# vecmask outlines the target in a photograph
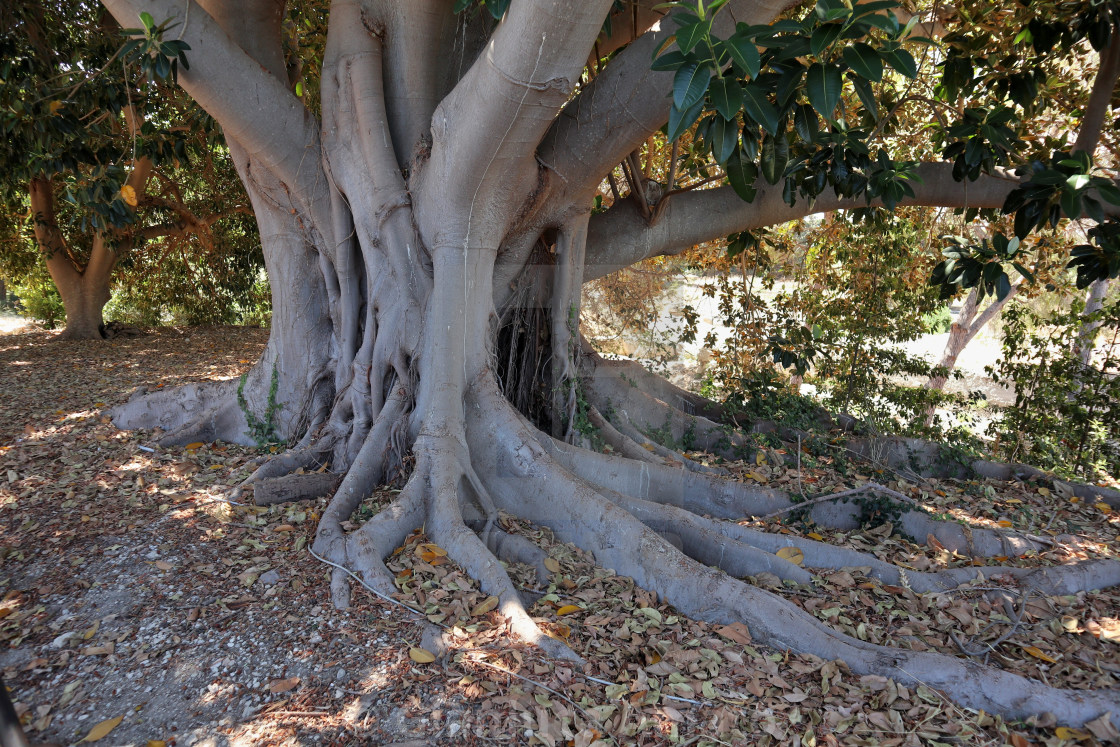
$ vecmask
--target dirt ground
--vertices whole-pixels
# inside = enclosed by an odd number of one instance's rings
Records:
[[[589,661],[585,672],[542,659],[536,650],[509,640],[489,598],[418,533],[390,561],[404,602],[421,610],[422,616],[358,590],[351,610],[338,611],[329,604],[329,570],[307,552],[323,501],[267,508],[229,503],[232,490],[269,451],[215,443],[153,451],[150,431],[120,432],[104,414],[139,385],[170,387],[187,381],[238,376],[257,358],[268,333],[252,328],[162,329],[135,339],[59,343],[50,332],[29,329],[0,337],[0,667],[33,740],[158,747],[162,745],[537,744],[556,746],[697,744],[902,745],[1095,744],[1117,735],[1107,720],[1085,730],[1065,730],[1040,715],[1035,724],[1012,724],[953,705],[935,692],[851,673],[841,664],[753,646],[746,627],[714,626],[678,617],[672,608],[542,531],[507,517],[505,526],[547,546],[555,570],[532,613]],[[1001,651],[1003,665],[1070,687],[1117,687],[1120,677],[1120,594],[1093,592],[1062,600],[1041,600]],[[904,595],[888,606],[888,593],[855,570],[829,576],[820,597],[788,592],[810,612],[886,643],[902,635],[890,609],[905,617],[906,645],[953,650],[946,629],[982,635],[993,606],[966,596],[932,602]],[[1020,562],[1058,562],[1075,557],[1116,557],[1120,518],[1087,504],[1042,508],[1058,498],[1039,486],[970,484],[920,492],[943,511],[963,504],[977,521],[1040,532],[1077,531],[1086,542]],[[970,561],[893,539],[879,531],[827,536],[922,568]],[[746,478],[779,486],[806,483],[830,490],[839,478],[825,459],[815,465],[751,465]],[[423,618],[449,627],[451,657],[431,663],[420,648]],[[380,494],[358,510],[368,517],[387,496]],[[785,533],[810,530],[774,522],[766,528]],[[836,622],[837,604],[856,608]],[[536,582],[514,573],[526,589]]]

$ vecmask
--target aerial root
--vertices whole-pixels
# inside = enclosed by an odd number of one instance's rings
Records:
[[[512,633],[536,645],[550,656],[582,663],[583,659],[562,642],[546,635],[530,617],[513,582],[497,558],[480,538],[467,527],[459,507],[461,484],[465,479],[455,459],[434,459],[435,465],[428,471],[432,494],[427,525],[429,534],[435,542],[473,578],[477,581],[482,590],[498,598],[498,608],[509,624]]]

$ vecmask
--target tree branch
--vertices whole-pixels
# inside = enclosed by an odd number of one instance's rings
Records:
[[[188,93],[221,124],[228,139],[242,145],[253,160],[264,165],[288,186],[290,192],[312,216],[327,208],[326,182],[321,168],[319,130],[314,117],[288,89],[286,83],[264,65],[270,64],[270,47],[262,42],[250,42],[256,35],[267,37],[244,19],[229,29],[223,29],[213,17],[192,0],[103,0],[105,5],[123,26],[133,26],[142,9],[149,12],[159,21],[171,19],[178,22],[179,37],[191,45],[189,70],[179,70],[179,82]],[[243,47],[254,49],[265,55],[264,61],[254,59]],[[238,46],[230,37],[240,30],[242,46]],[[242,18],[236,13],[225,14],[233,18]],[[330,230],[328,220],[321,229]]]
[[[467,208],[465,201],[473,202],[478,186],[488,179],[499,189],[495,193],[527,186],[522,184],[498,185],[510,175],[527,176],[523,165],[533,157],[540,141],[574,87],[610,7],[611,0],[524,0],[513,4],[492,37],[488,47],[434,113],[432,125],[433,147],[426,178],[433,189],[442,183],[454,188],[442,190],[443,204]]]
[[[1084,151],[1092,155],[1100,139],[1103,125],[1120,72],[1120,34],[1114,30],[1108,46],[1100,56],[1100,63],[1074,146],[1073,151]]]
[[[792,208],[783,201],[781,185],[764,185],[752,203],[743,202],[728,185],[716,189],[690,191],[674,196],[655,225],[648,225],[630,201],[618,202],[607,211],[593,217],[590,225],[585,281],[604,276],[649,257],[679,253],[699,244],[738,232],[799,219],[815,213],[868,206],[866,199],[843,199],[830,192],[823,194],[813,203],[800,199]],[[972,183],[957,183],[952,177],[952,165],[947,163],[926,163],[918,167],[919,182],[912,183],[916,196],[900,204],[951,207],[1002,207],[1007,195],[1020,181],[1011,175],[985,176]]]
[[[649,68],[654,51],[672,35],[674,28],[672,22],[662,21],[618,54],[595,79],[567,104],[552,126],[540,149],[540,160],[560,176],[564,184],[562,202],[585,202],[607,173],[668,121],[674,73],[653,71]],[[716,18],[713,31],[718,35],[729,35],[736,22],[755,24],[770,23],[789,3],[784,0],[733,0]]]
[[[402,168],[407,166],[421,138],[429,134],[432,114],[455,80],[451,68],[454,56],[449,53],[449,40],[454,39],[457,21],[452,0],[413,0],[407,4],[387,0],[364,0],[363,6],[384,25],[383,67],[384,71],[385,105],[397,161]]]

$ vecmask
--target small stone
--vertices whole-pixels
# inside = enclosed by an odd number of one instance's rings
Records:
[[[276,570],[271,570],[264,573],[259,577],[258,581],[267,585],[274,585],[279,582],[280,576]]]

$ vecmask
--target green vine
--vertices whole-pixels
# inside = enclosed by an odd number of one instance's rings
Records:
[[[263,419],[258,417],[250,410],[243,392],[248,373],[241,375],[237,392],[238,404],[244,415],[248,426],[248,433],[259,447],[281,444],[284,442],[277,430],[277,415],[283,405],[277,402],[279,375],[278,369],[274,363],[272,370],[270,385],[266,407]]]

